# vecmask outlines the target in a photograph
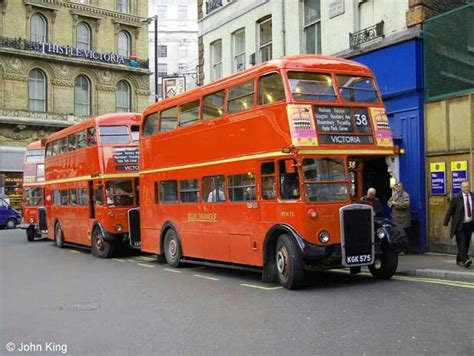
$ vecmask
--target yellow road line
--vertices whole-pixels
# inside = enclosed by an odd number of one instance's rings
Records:
[[[120,262],[123,262],[121,263],[125,262],[125,260],[114,258],[112,258],[112,260]]]
[[[173,269],[165,268],[163,270],[170,272],[177,273],[182,273],[182,271],[177,270]]]
[[[155,266],[147,264],[139,263],[137,263],[137,265],[150,268],[154,268]]]
[[[206,276],[195,274],[192,276],[205,279],[216,281],[219,281],[219,279],[217,278]]]
[[[284,288],[280,286],[274,287],[265,287],[257,285],[247,284],[240,284],[240,286],[252,288],[259,289],[267,291],[278,290],[276,289],[281,289]]]
[[[143,256],[141,256],[137,258],[141,260],[151,261],[155,261],[157,259],[155,258]]]
[[[81,252],[74,250],[67,250],[67,251],[72,253],[81,254]]]

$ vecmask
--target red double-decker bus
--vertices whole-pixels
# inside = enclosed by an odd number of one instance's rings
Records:
[[[40,237],[47,232],[47,226],[45,209],[44,204],[44,166],[45,146],[43,140],[37,140],[28,145],[25,155],[23,173],[23,197],[22,202],[23,220],[19,227],[26,229],[27,240],[31,242],[36,237]]]
[[[94,255],[105,258],[113,255],[117,245],[128,238],[128,229],[127,210],[138,206],[138,135],[141,115],[132,113],[116,113],[95,117],[51,135],[47,138],[45,165],[45,195],[47,210],[48,236],[55,241],[56,246],[63,247],[64,243],[72,243],[91,247]]]
[[[268,62],[170,99],[152,105],[145,110],[140,139],[140,209],[130,212],[132,244],[141,246],[142,251],[164,256],[168,264],[177,267],[182,261],[239,268],[262,267],[264,281],[278,281],[285,287],[291,289],[301,287],[305,268],[320,269],[348,267],[354,272],[367,265],[376,278],[390,278],[396,271],[399,251],[406,241],[406,234],[386,222],[374,222],[373,209],[369,205],[353,204],[361,180],[375,179],[379,175],[371,173],[369,177],[359,168],[383,166],[386,158],[394,154],[392,136],[381,98],[372,73],[367,67],[351,61],[324,56],[297,56]],[[386,177],[387,165],[379,176]]]

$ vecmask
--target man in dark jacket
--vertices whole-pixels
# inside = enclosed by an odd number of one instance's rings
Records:
[[[450,237],[456,236],[456,240],[458,252],[456,259],[458,265],[468,268],[471,266],[472,262],[469,258],[468,253],[472,234],[474,226],[473,213],[474,194],[470,190],[470,185],[468,181],[464,181],[461,185],[461,192],[453,196],[448,207],[443,224],[444,226],[448,226],[449,220],[452,218],[451,224]]]

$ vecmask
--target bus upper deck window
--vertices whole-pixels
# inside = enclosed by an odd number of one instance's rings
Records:
[[[306,72],[288,72],[288,78],[292,93],[293,99],[297,101],[334,101],[337,99],[331,75],[327,74]]]
[[[242,111],[249,109],[253,107],[254,99],[254,80],[249,81],[234,87],[229,90],[228,101],[228,106],[227,111],[230,113],[234,113]]]
[[[377,91],[376,90],[372,78],[367,77],[363,77],[342,75],[338,75],[337,79],[341,96],[346,101],[354,102],[377,103],[378,101]]]
[[[83,132],[76,133],[76,148],[78,149],[82,149],[80,148],[86,147],[86,132],[82,131]]]
[[[181,105],[180,109],[179,122],[179,126],[186,126],[194,123],[199,120],[199,104],[200,104],[199,100],[195,100],[195,101]]]
[[[158,130],[158,113],[155,113],[151,114],[146,117],[145,118],[143,122],[143,136],[151,136],[155,134]]]
[[[138,143],[139,139],[139,125],[133,125],[130,127],[131,131],[132,139],[134,143]]]
[[[130,139],[129,128],[124,125],[120,126],[100,126],[99,128],[100,142],[103,144],[126,144],[130,143]]]
[[[202,113],[202,120],[208,120],[217,118],[222,116],[224,112],[224,106],[225,92],[226,91],[222,90],[203,97],[202,104],[203,108]]]
[[[258,88],[259,96],[259,104],[262,105],[269,104],[275,102],[281,101],[285,99],[285,95],[283,83],[281,75],[275,73],[265,76],[261,77],[259,81],[259,90]]]
[[[87,135],[86,139],[87,143],[87,146],[92,146],[96,145],[97,141],[96,136],[96,129],[93,127],[87,129]]]
[[[160,125],[160,131],[164,132],[174,130],[177,126],[177,107],[173,107],[168,109],[161,112]]]

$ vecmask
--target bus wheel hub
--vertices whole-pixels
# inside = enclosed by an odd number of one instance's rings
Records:
[[[288,260],[288,256],[285,250],[281,249],[282,250],[278,251],[277,257],[277,261],[276,261],[278,272],[281,274],[286,275],[287,271]]]

